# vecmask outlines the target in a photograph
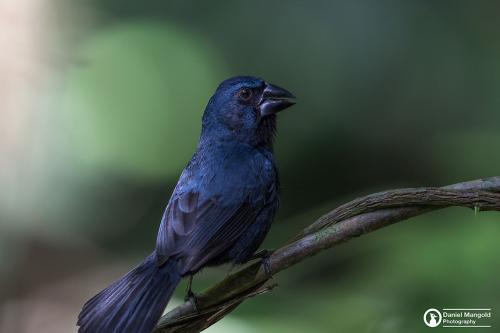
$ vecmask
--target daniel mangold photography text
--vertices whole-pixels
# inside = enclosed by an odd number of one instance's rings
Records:
[[[424,322],[430,328],[439,326],[453,328],[451,327],[486,328],[491,328],[490,321],[492,317],[492,308],[444,308],[440,310],[434,308],[430,308],[424,312],[423,318]]]

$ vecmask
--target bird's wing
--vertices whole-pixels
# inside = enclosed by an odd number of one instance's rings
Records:
[[[173,256],[179,259],[181,270],[185,272],[195,271],[230,247],[256,218],[260,209],[247,202],[236,204],[222,204],[215,198],[207,200],[201,200],[198,192],[187,192],[175,197],[169,204],[163,216],[157,240],[156,251],[159,265]]]

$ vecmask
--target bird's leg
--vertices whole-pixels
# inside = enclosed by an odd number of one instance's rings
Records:
[[[198,313],[197,298],[195,294],[192,290],[193,273],[192,275],[189,275],[188,286],[187,284],[186,294],[184,299],[187,303],[187,301],[191,302],[192,305],[196,313],[197,311]]]
[[[269,257],[271,256],[274,251],[275,250],[263,249],[262,249],[251,256],[249,260],[261,259],[264,270],[266,274],[269,278],[272,278],[272,273],[271,266],[269,261]]]

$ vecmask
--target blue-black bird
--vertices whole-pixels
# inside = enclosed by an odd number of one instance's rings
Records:
[[[276,129],[276,113],[294,104],[294,97],[289,91],[254,77],[241,76],[229,79],[221,83],[207,105],[202,118],[202,130],[196,152],[183,171],[164,212],[158,232],[155,250],[138,266],[85,303],[78,319],[79,333],[149,333],[153,330],[175,289],[182,277],[191,276],[204,267],[227,263],[242,264],[249,260],[262,242],[269,229],[278,207],[279,180],[273,153],[273,140]]]

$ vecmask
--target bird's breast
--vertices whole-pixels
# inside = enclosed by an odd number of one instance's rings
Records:
[[[243,200],[248,197],[258,198],[265,195],[271,185],[277,182],[277,175],[275,170],[274,161],[264,154],[260,152],[245,153],[238,151],[226,154],[217,159],[213,159],[210,166],[205,165],[203,169],[209,171],[202,173],[202,178],[197,181],[197,185],[201,185],[203,192],[210,196],[215,196],[223,198],[227,200]]]

